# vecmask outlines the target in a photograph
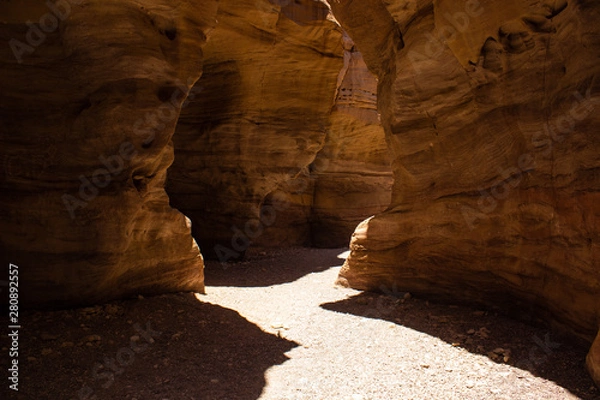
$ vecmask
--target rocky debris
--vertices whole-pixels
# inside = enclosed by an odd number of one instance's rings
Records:
[[[502,362],[506,363],[510,361],[510,354],[511,354],[510,350],[506,350],[502,348],[496,348],[491,351],[487,353],[488,357],[493,360],[498,362]]]
[[[23,389],[19,392],[27,398],[75,399],[82,387],[89,386],[99,399],[188,399],[221,398],[231,400],[258,398],[278,400],[285,398],[348,399],[359,393],[367,399],[423,398],[442,399],[449,397],[481,399],[498,398],[597,399],[599,394],[576,361],[585,357],[585,348],[552,336],[549,342],[561,342],[562,346],[553,350],[554,354],[542,360],[547,353],[539,346],[532,364],[528,364],[533,337],[539,337],[545,345],[545,331],[490,312],[485,316],[474,316],[468,307],[452,308],[446,305],[415,298],[393,309],[386,316],[376,317],[369,313],[370,308],[394,303],[398,297],[389,296],[389,302],[380,301],[381,295],[373,294],[371,306],[357,305],[356,300],[365,294],[331,285],[339,269],[332,268],[278,285],[262,286],[263,278],[253,275],[248,285],[212,286],[203,297],[186,293],[147,297],[142,302],[134,298],[111,303],[125,311],[123,317],[106,320],[102,314],[95,314],[89,321],[77,310],[36,313],[26,318],[28,332],[60,335],[56,341],[35,340],[27,333],[22,337]],[[455,336],[485,326],[490,332],[490,338],[481,341],[483,349],[452,347]],[[304,253],[286,252],[279,265],[301,262],[316,268],[312,252],[337,254],[329,250],[304,249]],[[512,350],[509,363],[490,362],[485,353],[499,347]],[[163,332],[154,343],[149,343],[133,326],[147,322],[152,330]],[[77,343],[90,334],[103,338],[99,345],[61,348],[61,342]],[[269,326],[273,324],[290,324],[290,330],[282,330],[288,340],[279,339]],[[434,327],[429,315],[450,316],[450,322]],[[126,348],[140,350],[129,365]],[[108,380],[106,373],[115,373],[112,387],[102,387]],[[272,261],[263,259],[250,266],[258,269]],[[0,338],[0,346],[6,351],[8,337]],[[43,348],[51,348],[53,353],[41,356]],[[178,318],[180,309],[186,310],[184,320]],[[91,330],[84,333],[81,323]],[[468,380],[475,385],[467,389]],[[140,341],[130,342],[137,335]]]
[[[101,341],[101,337],[98,335],[89,335],[83,340],[86,342],[96,342]]]
[[[58,339],[58,335],[54,335],[45,333],[41,333],[40,335],[40,339],[44,341],[53,341]]]
[[[594,342],[586,358],[586,364],[589,371],[596,384],[600,387],[600,336],[600,331]]]

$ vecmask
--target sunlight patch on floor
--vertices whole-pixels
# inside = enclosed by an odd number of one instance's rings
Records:
[[[363,292],[334,285],[341,267],[333,266],[325,270],[309,273],[294,281],[264,287],[206,287],[207,295],[196,295],[197,300],[232,309],[267,333],[299,344],[285,353],[289,360],[269,368],[265,373],[266,384],[259,400],[363,399],[436,399],[453,400],[486,399],[507,400],[531,398],[549,398],[576,399],[569,391],[524,371],[506,364],[498,364],[486,357],[452,345],[435,336],[389,321],[325,309],[320,305],[347,300]],[[534,397],[526,397],[535,386]],[[497,388],[510,387],[509,393]],[[346,252],[339,254],[338,259],[347,256]]]

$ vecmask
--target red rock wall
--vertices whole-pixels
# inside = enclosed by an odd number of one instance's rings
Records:
[[[184,216],[170,207],[164,188],[167,168],[173,160],[172,136],[182,103],[201,72],[202,51],[208,33],[215,23],[217,1],[123,1],[61,0],[54,3],[34,2],[0,2],[0,42],[10,45],[0,46],[0,110],[2,121],[0,125],[0,263],[19,265],[22,304],[56,306],[96,302],[132,294],[184,290],[203,290],[203,262]]]
[[[351,39],[345,34],[344,41],[344,66],[338,77],[338,85],[333,109],[330,118],[331,123],[324,145],[311,166],[311,176],[315,182],[315,186],[311,208],[311,232],[313,245],[325,247],[344,247],[348,245],[350,237],[355,228],[364,218],[386,210],[391,200],[391,189],[393,181],[391,170],[391,159],[377,109],[377,79],[368,69],[361,54]]]
[[[517,2],[381,1],[331,2],[334,14],[357,44],[371,70],[379,76],[379,109],[393,156],[394,184],[391,209],[363,222],[355,231],[351,244],[352,252],[341,273],[340,280],[359,289],[379,289],[392,286],[418,294],[456,300],[484,303],[509,312],[546,319],[592,341],[600,324],[600,218],[600,142],[597,135],[600,102],[598,81],[600,45],[597,22],[600,12],[596,2],[582,1]],[[591,351],[589,364],[599,364]]]
[[[262,0],[230,1],[220,2],[219,22],[205,50],[205,72],[193,90],[201,94],[183,110],[175,135],[176,159],[170,170],[167,188],[172,204],[192,219],[194,233],[204,254],[226,261],[240,260],[249,249],[310,244],[326,246],[346,246],[357,223],[388,205],[391,189],[391,175],[383,131],[378,121],[375,106],[375,79],[367,70],[358,53],[351,54],[348,48],[345,66],[341,27],[332,18],[327,4],[320,1],[281,2]]]

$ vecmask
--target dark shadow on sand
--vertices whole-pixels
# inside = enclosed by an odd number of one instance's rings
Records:
[[[212,260],[206,261],[205,274],[205,282],[207,286],[261,287],[281,284],[295,281],[310,273],[324,271],[332,267],[342,265],[345,260],[338,258],[339,254],[345,252],[348,248],[334,249],[313,249],[298,248],[278,251],[260,256],[251,257],[244,261],[232,263],[222,263]]]
[[[332,311],[385,320],[437,337],[450,344],[461,347],[472,353],[484,355],[496,362],[508,364],[530,372],[534,375],[553,381],[584,400],[600,400],[600,393],[587,373],[584,364],[589,345],[575,338],[558,334],[543,327],[535,327],[493,312],[464,306],[441,304],[413,298],[403,299],[403,293],[394,293],[382,294],[366,292],[341,301],[321,304],[322,308]]]
[[[18,395],[10,398],[27,399],[95,399],[182,400],[192,399],[253,400],[259,397],[265,385],[265,371],[272,366],[285,362],[289,358],[284,354],[298,344],[264,332],[232,310],[199,301],[193,294],[175,294],[149,298],[110,303],[99,307],[100,311],[86,314],[84,309],[37,313],[22,318],[21,345],[21,380]],[[150,327],[153,344],[135,329],[136,323],[145,330]],[[116,306],[118,314],[110,316],[110,306]]]

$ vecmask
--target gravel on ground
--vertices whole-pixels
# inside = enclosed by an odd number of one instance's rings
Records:
[[[334,285],[345,249],[319,249],[298,248],[257,254],[243,262],[226,264],[208,261],[206,271],[207,294],[179,293],[129,299],[96,306],[56,311],[30,311],[23,314],[19,353],[19,392],[9,391],[8,399],[241,400],[285,400],[494,399],[600,399],[600,393],[584,370],[586,344],[541,327],[530,326],[485,309],[431,302],[391,288],[384,288],[384,293],[365,293]],[[6,355],[11,344],[5,334],[0,345]],[[8,367],[5,356],[2,367]]]

